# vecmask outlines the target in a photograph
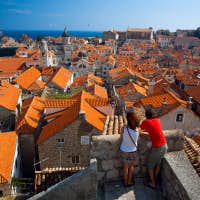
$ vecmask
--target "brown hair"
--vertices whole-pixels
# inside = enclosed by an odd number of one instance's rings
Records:
[[[139,127],[140,121],[139,117],[133,112],[127,112],[126,119],[127,117],[127,126],[128,126],[133,130],[135,130],[137,126],[138,127]]]
[[[155,110],[151,109],[147,109],[145,112],[145,115],[147,119],[149,119],[153,118],[157,116],[157,112],[156,114]]]

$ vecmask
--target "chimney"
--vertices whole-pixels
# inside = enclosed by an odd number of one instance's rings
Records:
[[[187,104],[187,108],[192,109],[192,99],[191,95],[188,99]]]
[[[166,97],[164,97],[162,103],[162,108],[161,106],[162,113],[165,113],[167,110],[167,104]]]
[[[148,85],[148,95],[153,94],[154,90],[155,81],[153,80],[149,80]]]
[[[86,111],[82,110],[79,112],[79,116],[85,116],[85,112]]]
[[[169,90],[169,86],[168,83],[163,83],[163,89],[165,90]]]
[[[132,81],[133,83],[133,79],[129,79],[130,84]]]

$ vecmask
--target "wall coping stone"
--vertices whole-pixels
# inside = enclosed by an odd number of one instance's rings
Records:
[[[70,185],[74,183],[77,179],[82,178],[84,179],[85,176],[90,174],[92,173],[96,174],[97,170],[97,163],[96,159],[91,159],[90,162],[90,166],[83,170],[76,173],[60,182],[52,186],[45,191],[42,191],[42,192],[35,195],[28,199],[29,200],[46,199],[46,195],[51,195],[53,193],[59,193],[61,188],[62,190],[65,187],[70,187]],[[97,181],[96,179],[96,183],[97,185]],[[80,186],[81,188],[81,183]]]
[[[182,185],[188,195],[188,199],[195,200],[199,199],[200,195],[200,177],[199,177],[189,161],[184,151],[177,151],[175,152],[170,152],[166,154],[164,159],[173,171],[174,175],[179,181]]]

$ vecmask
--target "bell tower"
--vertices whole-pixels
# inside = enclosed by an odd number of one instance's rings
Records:
[[[48,66],[48,49],[47,42],[43,40],[41,41],[40,52],[41,62],[41,66]]]

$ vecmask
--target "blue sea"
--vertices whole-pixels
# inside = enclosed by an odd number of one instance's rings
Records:
[[[58,37],[62,35],[63,31],[63,30],[29,30],[2,30],[3,35],[0,38],[3,36],[12,37],[16,39],[17,40],[19,40],[23,33],[27,35],[33,39],[37,39],[37,36],[40,35],[43,37],[47,36]],[[94,37],[99,36],[97,37],[102,37],[103,32],[101,31],[68,31],[68,32],[70,36],[90,38],[88,37]]]

